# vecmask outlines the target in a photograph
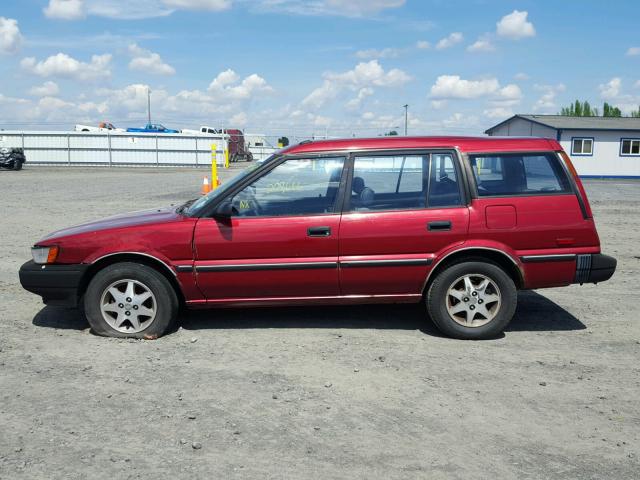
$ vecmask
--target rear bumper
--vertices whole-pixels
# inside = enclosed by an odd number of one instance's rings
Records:
[[[617,260],[610,256],[602,254],[580,254],[576,256],[576,268],[575,283],[597,283],[605,281],[611,278],[616,270]]]
[[[41,296],[44,303],[48,305],[67,306],[75,307],[78,303],[79,291],[80,284],[84,275],[89,267],[89,265],[78,264],[70,265],[42,265],[29,261],[20,268],[19,275],[21,284],[24,289]]]

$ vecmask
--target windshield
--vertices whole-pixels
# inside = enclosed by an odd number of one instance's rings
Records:
[[[208,194],[192,202],[188,202],[184,205],[188,208],[181,208],[181,213],[187,216],[198,216],[201,211],[210,203],[222,197],[238,183],[251,174],[260,166],[273,160],[277,156],[273,155],[263,162],[253,164],[239,173],[224,184],[213,190]]]

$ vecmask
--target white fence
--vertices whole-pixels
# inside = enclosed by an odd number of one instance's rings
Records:
[[[24,149],[27,162],[31,164],[123,166],[127,165],[146,166],[210,166],[212,162],[212,148],[215,149],[216,164],[224,165],[228,144],[226,136],[119,132],[86,132],[0,131],[0,147],[19,147]]]

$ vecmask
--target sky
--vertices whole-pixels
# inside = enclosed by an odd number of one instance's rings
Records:
[[[76,123],[94,124],[106,120],[123,127],[141,126],[146,122],[147,90],[151,90],[152,120],[170,128],[235,127],[253,133],[296,136],[375,136],[394,130],[404,134],[406,104],[408,107],[408,134],[482,134],[484,130],[516,113],[554,114],[575,99],[587,100],[601,110],[604,100],[628,113],[640,105],[640,36],[636,35],[640,4],[637,0],[602,1],[500,0],[0,0],[0,129],[71,130]]]

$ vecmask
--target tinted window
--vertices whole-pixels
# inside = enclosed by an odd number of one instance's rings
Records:
[[[471,164],[477,184],[479,196],[540,194],[551,193],[565,193],[570,191],[570,186],[565,174],[555,156],[550,154],[542,155],[516,155],[487,156],[471,156]]]
[[[249,216],[267,216],[302,215],[332,213],[334,210],[344,162],[342,157],[333,158],[288,160],[274,168],[234,196],[232,202],[236,212],[236,216],[244,217]]]
[[[429,155],[423,156],[377,156],[365,157],[359,156],[355,158],[353,177],[351,188],[350,206],[352,211],[387,210],[424,208],[426,204],[426,192]]]
[[[431,160],[432,163],[431,168],[428,205],[431,207],[454,206],[462,204],[458,182],[457,174],[454,163],[453,158],[450,154],[433,154]]]
[[[351,189],[350,207],[352,211],[417,209],[422,208],[461,205],[461,201],[455,164],[451,154],[427,154],[423,155],[355,157],[354,171]]]

